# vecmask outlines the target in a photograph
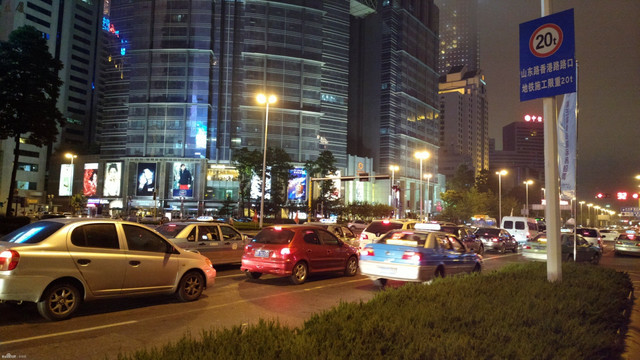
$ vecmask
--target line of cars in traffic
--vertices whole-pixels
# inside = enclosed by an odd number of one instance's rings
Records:
[[[197,300],[204,290],[214,285],[216,272],[214,265],[239,262],[249,281],[255,281],[265,274],[288,277],[294,285],[304,283],[312,273],[341,272],[347,276],[354,276],[359,271],[382,287],[389,280],[428,282],[436,277],[482,271],[483,255],[486,251],[519,252],[519,242],[505,229],[490,227],[472,228],[445,222],[420,223],[415,220],[375,220],[365,225],[358,238],[350,228],[339,224],[311,223],[300,225],[277,225],[266,227],[250,238],[228,223],[208,221],[169,222],[152,229],[144,225],[121,220],[87,218],[77,219],[59,218],[34,222],[0,238],[0,301],[28,301],[36,303],[39,313],[48,320],[61,320],[72,316],[82,302],[96,299],[157,294],[173,294],[181,301]],[[602,247],[589,243],[586,231],[578,230],[576,246],[572,246],[574,237],[563,233],[563,259],[569,260],[577,248],[576,260],[597,263],[602,254]],[[535,260],[546,260],[546,235],[541,233],[522,244],[523,256]],[[624,238],[616,240],[616,251],[622,253],[640,253],[639,239],[633,233],[624,233]]]

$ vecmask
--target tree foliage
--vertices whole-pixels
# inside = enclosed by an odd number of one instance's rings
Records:
[[[325,178],[336,173],[337,169],[335,164],[336,160],[331,151],[325,150],[319,154],[319,157],[313,161],[307,161],[304,167],[310,177],[316,177]],[[324,215],[335,212],[342,202],[341,199],[334,198],[332,195],[336,191],[333,180],[322,180],[320,183],[320,194],[317,194],[316,199],[312,199],[312,207],[315,208],[319,205],[323,210]],[[313,187],[313,183],[308,186]]]
[[[87,206],[87,197],[80,193],[79,193],[77,194],[72,195],[70,202],[74,215],[78,213]]]
[[[52,57],[42,33],[32,26],[23,26],[10,33],[8,41],[0,41],[0,140],[11,138],[15,141],[13,169],[10,183],[8,207],[11,209],[19,156],[20,140],[21,136],[26,136],[30,144],[41,146],[52,144],[58,135],[58,127],[63,125],[63,116],[56,106],[59,93],[59,87],[63,84],[57,73],[63,68],[62,63]]]

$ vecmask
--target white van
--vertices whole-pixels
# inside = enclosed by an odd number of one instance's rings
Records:
[[[517,242],[521,245],[528,241],[537,235],[539,231],[538,224],[536,220],[532,218],[512,216],[506,216],[502,218],[501,228],[505,229],[515,238]]]

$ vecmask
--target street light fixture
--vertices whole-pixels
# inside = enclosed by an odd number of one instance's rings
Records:
[[[498,174],[499,182],[499,212],[498,223],[500,227],[501,222],[501,178],[502,176],[507,174],[508,172],[505,170],[501,170],[496,172],[497,176]]]
[[[432,178],[432,174],[430,173],[428,173],[423,175],[423,177],[427,179],[427,183],[426,200],[427,211],[426,212],[426,221],[429,221],[430,208],[431,208],[429,203],[430,193],[430,179]]]
[[[419,165],[420,163],[419,171],[420,175],[419,180],[419,190],[420,212],[420,219],[422,222],[423,216],[423,199],[422,201],[423,196],[422,187],[423,181],[422,177],[423,173],[423,160],[428,159],[430,155],[430,153],[426,151],[419,151],[414,154],[415,157],[419,159]]]
[[[389,169],[392,173],[391,181],[390,196],[390,203],[389,205],[393,207],[394,213],[394,218],[396,213],[396,208],[395,203],[396,205],[395,196],[394,186],[395,184],[395,180],[394,175],[395,177],[395,172],[399,170],[399,166],[395,165],[391,165],[390,164]]]
[[[264,146],[262,170],[262,185],[261,192],[260,215],[259,226],[261,229],[263,225],[264,211],[265,183],[266,164],[267,142],[268,126],[269,104],[275,103],[277,99],[275,95],[271,95],[267,96],[263,94],[258,94],[256,98],[259,104],[266,104],[265,124],[264,131]]]
[[[529,204],[528,189],[529,185],[533,184],[533,181],[531,180],[527,180],[523,182],[525,184],[526,194],[526,215],[528,218],[529,214]]]

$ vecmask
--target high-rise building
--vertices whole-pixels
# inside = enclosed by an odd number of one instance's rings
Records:
[[[47,195],[47,183],[60,173],[49,164],[50,155],[55,157],[50,164],[58,164],[64,160],[63,154],[66,150],[87,149],[94,141],[94,125],[93,112],[94,100],[93,85],[95,74],[95,49],[98,25],[101,20],[101,1],[53,1],[36,0],[32,1],[13,1],[3,2],[0,12],[0,39],[6,40],[12,31],[24,25],[30,25],[42,32],[47,41],[50,52],[54,58],[61,61],[64,67],[58,74],[63,83],[58,100],[58,107],[66,120],[64,127],[60,129],[59,141],[49,147],[39,148],[25,142],[21,144],[21,151],[16,178],[19,197],[26,198],[26,210],[35,211],[53,204],[53,200]],[[15,143],[11,140],[1,141],[0,159],[2,167],[0,174],[0,203],[7,199]],[[2,206],[0,212],[8,207]]]
[[[440,15],[439,42],[439,59],[438,72],[442,75],[446,75],[453,66],[466,66],[469,71],[475,71],[480,69],[480,61],[478,29],[478,0],[436,0],[435,2],[439,9]]]
[[[544,132],[542,119],[536,117],[536,120],[522,121],[513,122],[503,127],[503,147],[502,151],[497,151],[493,148],[490,154],[491,164],[491,169],[506,169],[515,176],[511,177],[515,184],[521,184],[523,180],[533,179],[544,183]]]
[[[155,199],[167,207],[182,207],[215,210],[227,198],[238,201],[238,176],[231,163],[237,150],[244,148],[262,151],[267,133],[267,147],[285,149],[296,166],[315,159],[323,149],[332,151],[340,168],[346,166],[350,3],[338,0],[300,2],[293,0],[271,1],[232,1],[214,2],[209,0],[127,1],[111,0],[109,4],[109,28],[101,39],[103,72],[98,87],[103,95],[98,103],[101,155],[105,162],[123,161],[123,200],[135,207],[153,206],[151,193],[141,194],[134,186],[146,168],[155,169]],[[177,189],[176,170],[182,163],[193,172],[193,189],[188,194]],[[255,100],[259,93],[276,95],[277,100],[268,110],[268,128],[265,132],[266,107]]]
[[[465,66],[454,66],[440,81],[441,134],[440,161],[440,172],[448,176],[453,176],[460,165],[465,165],[470,169],[474,169],[476,176],[482,170],[489,170],[489,164],[488,108],[484,78],[478,71],[467,71]]]
[[[417,211],[420,207],[420,199],[427,199],[426,194],[433,194],[434,180],[428,188],[424,185],[422,197],[419,191],[423,174],[431,173],[436,180],[438,172],[438,153],[440,132],[438,92],[437,54],[438,40],[438,10],[431,1],[382,1],[378,3],[377,14],[352,21],[352,66],[350,72],[349,123],[349,154],[373,159],[374,170],[380,174],[390,174],[389,165],[397,165],[400,169],[394,174],[401,190],[401,211]],[[420,160],[413,155],[418,151],[428,151],[431,156],[422,163],[422,174],[420,174]],[[428,197],[433,202],[433,195]]]

